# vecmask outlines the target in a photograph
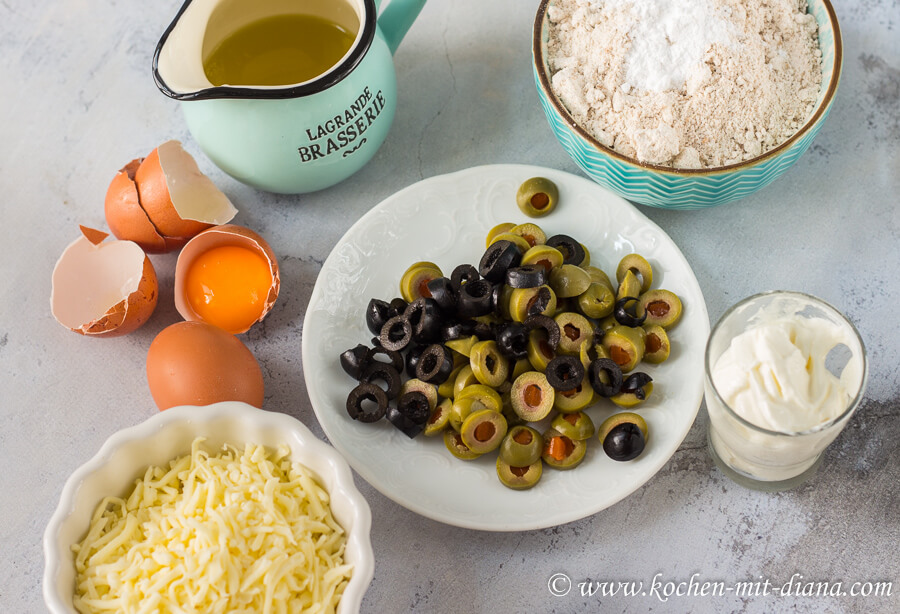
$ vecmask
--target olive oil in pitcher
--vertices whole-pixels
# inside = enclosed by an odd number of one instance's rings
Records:
[[[327,71],[343,57],[353,44],[356,34],[325,18],[306,14],[281,14],[257,20],[242,26],[226,37],[203,59],[203,67],[207,77],[213,85],[260,86],[283,86],[310,80]]]

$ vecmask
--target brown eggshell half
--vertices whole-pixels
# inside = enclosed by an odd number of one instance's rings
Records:
[[[272,308],[278,296],[280,288],[280,277],[278,263],[272,248],[258,233],[242,226],[228,224],[213,227],[199,234],[190,240],[179,253],[175,269],[174,292],[175,305],[179,314],[188,321],[202,321],[201,317],[194,311],[186,295],[185,284],[188,269],[199,255],[211,249],[222,246],[240,246],[257,252],[268,261],[272,278],[272,282],[261,314],[257,321],[262,321]],[[248,331],[253,322],[246,329],[235,332],[239,334]]]
[[[147,357],[147,377],[151,395],[161,411],[179,405],[206,405],[222,401],[242,401],[261,408],[264,398],[264,383],[260,366],[249,349],[236,337],[217,327],[201,322],[180,322],[163,329],[150,345]]]
[[[118,239],[135,241],[146,253],[163,253],[171,250],[165,238],[159,234],[140,204],[134,177],[142,159],[135,159],[119,171],[111,182],[107,191],[104,208],[107,223],[113,233]]]
[[[142,326],[152,315],[158,301],[158,281],[152,263],[140,247],[132,241],[102,241],[106,233],[82,227],[83,235],[71,243],[59,258],[52,274],[51,311],[56,319],[64,326],[83,335],[109,337],[124,335]]]
[[[142,162],[134,175],[141,206],[161,236],[187,240],[213,225],[225,224],[233,218],[237,211],[225,194],[221,192],[209,178],[200,171],[194,158],[182,148],[179,141],[170,140],[154,149]]]

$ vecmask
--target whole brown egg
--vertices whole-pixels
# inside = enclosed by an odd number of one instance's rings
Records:
[[[258,407],[262,406],[264,395],[263,376],[257,360],[246,346],[233,335],[215,326],[200,321],[186,321],[170,325],[159,333],[150,346],[147,358],[147,377],[151,395],[161,411],[177,405],[206,405],[222,401],[241,401]]]

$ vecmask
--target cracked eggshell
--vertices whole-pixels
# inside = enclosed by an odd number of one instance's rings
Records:
[[[105,242],[108,233],[81,226],[82,235],[67,247],[57,262],[52,275],[51,311],[57,321],[71,330],[83,335],[110,337],[124,335],[137,329],[149,319],[155,309],[158,298],[158,283],[155,271],[148,257],[136,242],[117,240]]]
[[[185,285],[188,269],[199,255],[213,248],[224,246],[234,246],[243,247],[259,254],[268,262],[272,280],[262,311],[258,319],[242,330],[233,332],[240,334],[247,331],[255,323],[263,320],[272,308],[280,292],[280,277],[277,259],[270,245],[256,232],[248,228],[236,225],[228,224],[213,227],[200,233],[188,242],[179,254],[176,264],[174,286],[174,299],[177,312],[187,321],[203,321],[202,317],[195,312],[188,299]]]
[[[135,241],[146,253],[164,253],[172,249],[159,233],[140,204],[136,185],[134,181],[136,171],[143,159],[135,159],[119,171],[110,184],[105,199],[105,216],[112,233],[119,239]]]
[[[172,140],[162,144],[151,152],[146,158],[134,160],[118,172],[108,188],[105,203],[106,220],[116,238],[135,241],[148,253],[162,253],[180,248],[191,238],[209,227],[230,221],[237,212],[230,201],[198,167],[193,157],[182,148],[180,142]]]

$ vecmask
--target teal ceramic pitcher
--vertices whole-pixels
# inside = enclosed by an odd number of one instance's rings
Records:
[[[379,17],[377,0],[187,0],[159,40],[153,59],[153,77],[161,92],[181,102],[188,128],[205,154],[218,166],[239,181],[260,189],[281,193],[306,193],[329,187],[352,175],[371,159],[387,135],[396,110],[396,80],[392,56],[426,0],[391,0]],[[244,25],[267,17],[298,12],[328,19],[356,36],[349,50],[334,66],[308,81],[280,86],[213,85],[205,74],[203,60],[223,39]]]

